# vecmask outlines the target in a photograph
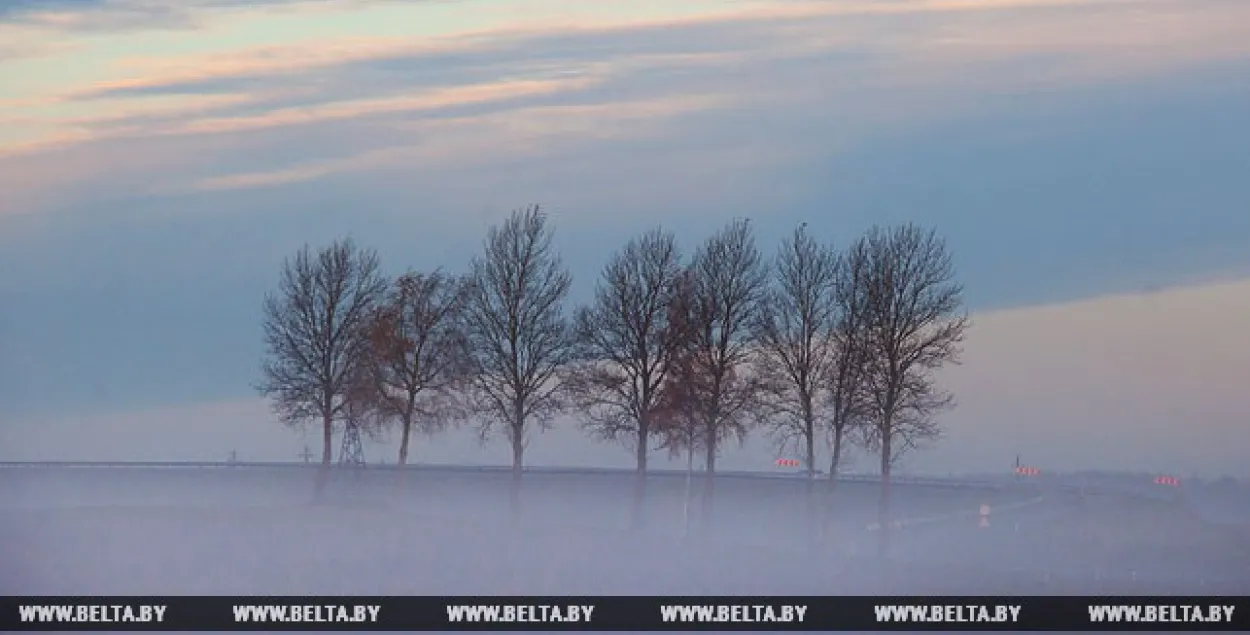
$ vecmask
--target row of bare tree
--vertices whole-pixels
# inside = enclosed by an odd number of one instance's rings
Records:
[[[399,465],[405,465],[413,432],[435,432],[452,423],[476,420],[483,435],[502,430],[513,450],[512,507],[518,512],[524,450],[532,433],[550,426],[556,414],[570,413],[597,438],[622,443],[636,452],[637,473],[632,518],[641,523],[648,455],[658,448],[686,457],[689,477],[697,455],[705,462],[704,515],[710,513],[717,456],[726,442],[743,440],[750,429],[764,426],[783,446],[799,449],[807,465],[810,510],[819,443],[830,443],[830,491],[846,446],[852,443],[877,451],[883,477],[881,515],[888,515],[890,469],[906,450],[938,434],[933,415],[951,404],[951,396],[936,387],[933,372],[956,359],[967,322],[946,244],[933,232],[910,225],[872,229],[843,250],[817,240],[801,225],[769,261],[760,254],[749,221],[734,221],[685,257],[672,233],[658,228],[631,239],[607,262],[588,305],[565,311],[571,276],[552,246],[553,228],[539,207],[528,207],[492,228],[465,275],[409,272],[390,280],[382,274],[378,256],[346,239],[316,252],[306,247],[283,265],[279,288],[264,301],[266,353],[260,388],[288,424],[321,423],[324,469],[331,464],[333,430],[345,425],[369,432],[399,427]]]

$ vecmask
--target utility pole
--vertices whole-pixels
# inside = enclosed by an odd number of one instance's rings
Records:
[[[345,427],[340,454],[340,464],[348,467],[359,468],[364,467],[365,463],[359,425],[352,421],[348,421]]]

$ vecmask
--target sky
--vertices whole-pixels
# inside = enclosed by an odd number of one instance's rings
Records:
[[[688,250],[734,217],[751,217],[766,253],[799,224],[842,246],[874,224],[913,222],[936,228],[949,242],[973,320],[961,364],[940,375],[959,405],[942,417],[946,437],[908,458],[902,469],[925,473],[1007,470],[1018,455],[1046,470],[1117,469],[1184,474],[1250,476],[1250,418],[1244,405],[1250,361],[1250,4],[1237,0],[935,0],[607,1],[17,0],[0,7],[0,460],[157,460],[292,460],[312,438],[279,426],[255,391],[261,358],[260,306],[286,255],[345,235],[379,251],[388,270],[465,267],[489,227],[515,208],[537,202],[550,212],[563,256],[575,279],[570,303],[586,300],[609,253],[630,236],[660,224],[674,231]],[[567,420],[530,443],[532,464],[629,466],[628,451],[590,441]],[[465,431],[415,443],[417,461],[501,464],[509,459],[502,440],[482,446]],[[758,435],[744,447],[726,449],[723,467],[769,470],[778,451]],[[394,443],[368,449],[371,458],[393,461]]]

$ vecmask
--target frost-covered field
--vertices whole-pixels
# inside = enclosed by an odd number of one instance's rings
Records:
[[[843,483],[834,501],[837,521],[828,541],[813,548],[805,542],[802,480],[725,478],[717,482],[715,515],[710,532],[683,539],[682,478],[661,475],[650,479],[646,529],[628,532],[629,475],[621,474],[526,474],[525,515],[518,527],[508,520],[507,473],[366,470],[358,476],[337,475],[323,504],[312,504],[312,470],[286,469],[0,469],[0,594],[929,594],[1151,592],[1250,592],[1250,561],[1244,536],[1208,526],[1173,505],[1102,503],[1097,514],[1066,501],[1044,499],[1012,509],[1032,493],[900,486],[895,495],[896,516],[915,518],[963,514],[894,532],[893,557],[885,562],[873,557],[876,535],[865,528],[875,518],[875,485]],[[989,528],[978,527],[975,512],[982,502],[997,508]]]

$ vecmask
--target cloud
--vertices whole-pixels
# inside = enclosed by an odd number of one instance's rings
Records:
[[[181,7],[165,3],[132,1],[118,2],[109,2],[102,0],[94,2],[68,2],[63,0],[46,6],[38,6],[43,3],[19,5],[16,10],[10,9],[9,19],[21,25],[59,33],[83,32],[88,33],[103,33],[121,31],[161,29],[190,29],[200,25],[189,7]]]
[[[354,35],[291,41],[281,44],[155,57],[123,57],[110,63],[119,76],[42,99],[60,104],[163,94],[252,93],[255,100],[266,101],[262,85],[275,92],[293,94],[311,100],[340,100],[345,92],[383,93],[396,90],[397,81],[433,79],[440,84],[497,81],[573,67],[670,59],[682,67],[681,55],[789,58],[797,55],[862,53],[895,66],[889,69],[896,83],[902,71],[910,83],[944,76],[950,68],[1016,58],[1046,56],[1052,69],[1036,69],[1048,74],[1107,72],[1119,64],[1157,65],[1243,56],[1250,47],[1232,25],[1250,11],[1218,3],[1206,12],[1178,9],[1174,3],[1148,1],[1146,10],[1111,1],[1064,2],[1035,0],[1027,2],[821,3],[773,3],[732,11],[716,11],[687,16],[643,16],[612,21],[540,19],[519,26],[484,28],[415,39],[410,35]],[[884,36],[880,29],[899,15],[936,14],[919,26],[902,22],[906,38]],[[974,13],[978,20],[956,20],[939,17],[947,12]],[[1063,9],[1104,5],[1116,8],[1100,12]],[[985,77],[987,83],[1013,79],[996,73]],[[1155,44],[1162,39],[1173,44],[1165,54]],[[1084,57],[1098,55],[1098,67]],[[1032,80],[1061,81],[1043,75]],[[1007,10],[1029,8],[1023,14]]]
[[[561,106],[538,106],[489,115],[420,121],[402,126],[398,131],[414,138],[412,144],[379,148],[346,157],[305,163],[275,170],[232,174],[207,178],[185,186],[175,186],[172,191],[212,191],[274,186],[302,182],[337,173],[384,169],[450,168],[457,165],[511,162],[522,158],[533,159],[541,155],[550,156],[598,142],[625,137],[634,141],[652,138],[671,128],[672,120],[684,114],[709,111],[717,106],[717,99],[710,96],[691,96],[641,101]]]
[[[77,46],[72,43],[30,39],[25,41],[12,40],[0,43],[0,64],[25,59],[41,57],[62,56],[77,50]],[[20,103],[20,100],[0,100],[0,107],[15,103]]]
[[[264,172],[246,173],[207,178],[193,184],[187,189],[192,190],[217,190],[240,189],[295,183],[314,179],[332,173],[335,169],[333,164],[314,164]]]
[[[588,87],[596,83],[595,78],[574,78],[567,79],[543,80],[523,80],[436,89],[423,93],[370,99],[329,102],[315,106],[279,109],[261,115],[249,117],[209,118],[189,121],[184,124],[162,132],[170,134],[204,134],[247,131],[259,128],[320,123],[328,121],[383,115],[410,114],[459,106],[493,102],[521,97],[549,94],[561,91]]]
[[[491,117],[538,107],[592,105],[610,99],[638,101],[671,99],[684,94],[744,113],[786,110],[803,119],[825,111],[855,124],[855,136],[928,125],[977,106],[982,95],[1162,72],[1170,66],[1235,57],[1250,46],[1229,26],[1250,15],[1250,6],[1208,1],[1200,12],[1173,2],[1040,2],[766,3],[741,9],[560,19],[549,13],[519,25],[453,31],[431,38],[353,35],[160,57],[119,57],[110,62],[120,76],[55,94],[0,97],[0,163],[11,166],[5,185],[12,194],[0,215],[56,208],[48,200],[70,201],[67,184],[113,188],[132,160],[117,161],[118,148],[166,148],[186,156],[209,150],[214,161],[174,157],[165,170],[143,168],[146,180],[202,184],[292,182],[356,163],[345,157],[383,151],[427,119],[480,117],[486,132]],[[309,153],[299,162],[252,167],[257,132],[284,127],[290,154]],[[328,156],[308,146],[310,136],[324,137],[339,129],[367,136]],[[234,181],[218,169],[198,174],[175,171],[191,164],[231,165],[234,173],[271,175]],[[454,130],[457,143],[465,140],[459,126],[423,126],[423,136]],[[454,145],[427,136],[420,141],[425,148]],[[154,192],[180,186],[166,186],[117,189]],[[485,132],[469,146],[484,147],[491,137]],[[156,136],[171,136],[179,143],[152,143]],[[1166,49],[1153,45],[1160,40],[1175,44]],[[220,137],[210,142],[193,138],[206,135]]]
[[[306,7],[323,9],[333,6],[349,8],[367,4],[369,0],[183,0],[173,4],[162,0],[5,0],[0,6],[0,20],[23,26],[38,28],[62,34],[93,34],[138,31],[197,29],[205,26],[204,18],[224,11]]]

